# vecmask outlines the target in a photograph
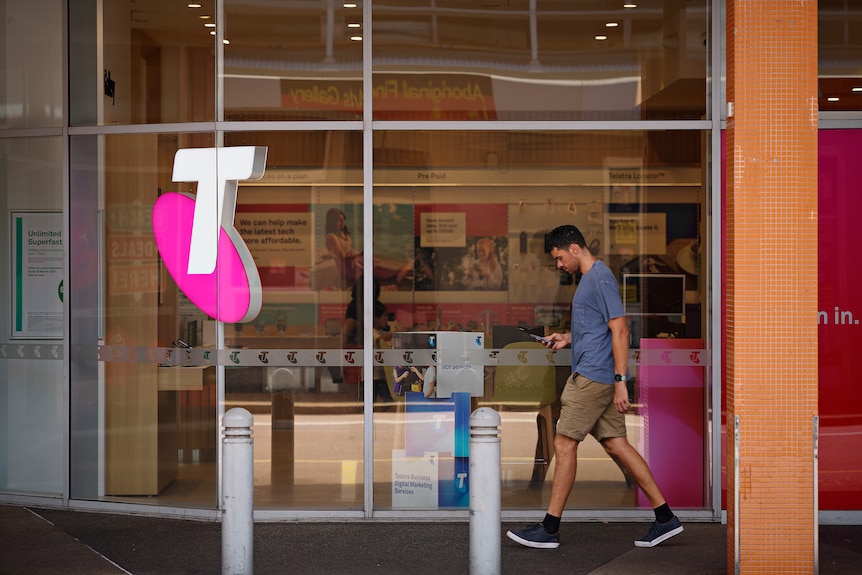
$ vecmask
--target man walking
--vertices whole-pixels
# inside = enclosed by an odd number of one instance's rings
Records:
[[[548,336],[546,346],[556,350],[572,345],[572,372],[561,395],[561,413],[557,425],[554,446],[557,459],[548,511],[542,522],[517,530],[506,532],[509,538],[525,546],[542,549],[559,547],[560,520],[574,483],[577,469],[577,449],[588,433],[592,434],[602,445],[608,454],[625,467],[653,506],[656,518],[645,536],[635,541],[637,547],[652,547],[682,532],[683,527],[666,502],[646,462],[626,439],[625,412],[631,408],[626,383],[629,332],[617,282],[611,270],[588,250],[583,234],[573,225],[555,227],[548,237],[550,253],[557,263],[557,268],[582,277],[573,298],[570,333],[554,333]]]

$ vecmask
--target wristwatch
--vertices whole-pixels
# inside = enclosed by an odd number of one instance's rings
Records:
[[[614,379],[615,382],[625,382],[627,379],[626,375],[615,374]]]

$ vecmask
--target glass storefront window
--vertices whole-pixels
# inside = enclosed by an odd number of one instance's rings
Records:
[[[419,355],[429,333],[437,337],[436,392],[430,401],[395,390],[396,369],[389,378],[399,411],[379,413],[375,419],[375,448],[375,504],[383,508],[458,507],[458,404],[458,394],[466,389],[470,408],[486,404],[502,412],[503,508],[530,508],[548,503],[553,464],[553,428],[558,412],[557,396],[569,373],[567,351],[558,352],[554,362],[548,361],[544,347],[531,341],[526,331],[538,334],[569,331],[571,302],[578,280],[558,270],[545,245],[545,234],[558,225],[575,224],[584,232],[590,250],[604,260],[619,278],[630,321],[632,353],[689,349],[703,353],[704,294],[699,256],[707,201],[702,175],[701,132],[444,132],[387,131],[377,139],[373,212],[381,216],[374,246],[414,246],[412,291],[385,290],[380,294],[395,330],[392,347]],[[680,507],[703,507],[706,499],[703,459],[706,438],[703,408],[706,390],[703,366],[681,364],[660,375],[656,365],[631,359],[631,400],[638,407],[627,416],[630,442],[655,461],[670,454],[657,438],[676,432],[661,427],[664,413],[691,423],[691,434],[684,442],[696,469],[681,483],[664,476],[666,495]],[[569,502],[572,507],[627,507],[648,505],[624,473],[595,441],[584,441],[579,477],[588,481]],[[440,474],[445,468],[452,490],[440,475],[440,499],[433,502],[400,489],[396,478],[422,473],[426,445],[435,443],[416,430],[434,421],[434,409],[453,414],[455,430],[447,449],[439,449]],[[465,333],[481,338],[483,350],[493,350],[494,361],[481,358],[472,372],[447,370],[445,338]],[[679,381],[690,389],[683,402],[668,396],[657,382]],[[677,435],[673,444],[677,450],[682,439]]]
[[[363,24],[361,3],[335,1],[256,4],[225,0],[226,24],[224,55],[225,120],[351,120],[362,119],[362,46]]]
[[[466,6],[456,0],[442,2],[381,0],[373,2],[374,36],[374,118],[381,120],[592,120],[701,119],[706,109],[707,33],[707,2],[674,0],[610,5],[604,3],[561,0],[536,2],[526,0]]]
[[[251,146],[266,149],[266,169],[238,185],[236,201],[226,197],[225,205],[234,208],[232,225],[253,260],[259,280],[259,309],[237,318],[223,317],[241,295],[221,246],[226,237],[223,218],[214,280],[221,285],[213,308],[198,296],[199,287],[179,268],[171,251],[192,252],[192,198],[201,198],[204,173],[197,184],[181,168],[177,150],[206,153],[213,143],[212,134],[153,134],[76,137],[73,142],[73,208],[77,236],[96,238],[73,255],[73,285],[82,308],[73,310],[73,333],[99,347],[99,362],[83,355],[72,366],[77,385],[72,402],[80,408],[73,418],[73,466],[81,472],[73,475],[73,496],[197,507],[216,506],[218,422],[221,412],[238,406],[254,415],[256,505],[262,508],[357,509],[363,505],[362,391],[341,351],[350,345],[361,355],[361,337],[348,342],[344,328],[356,277],[337,264],[327,236],[334,233],[331,214],[339,214],[334,228],[351,229],[361,253],[362,236],[361,183],[354,168],[362,153],[357,134],[331,132],[227,133],[219,153]],[[83,417],[92,404],[101,405],[94,417]],[[219,348],[218,320],[223,330],[224,346]],[[332,499],[332,487],[338,487],[341,497]]]
[[[0,283],[0,301],[8,305],[0,315],[0,492],[61,497],[64,491],[63,466],[64,455],[63,368],[65,242],[62,191],[63,139],[56,137],[36,138],[0,139],[0,204],[3,216],[0,220],[0,236],[10,248],[0,251],[0,267],[10,271]]]
[[[822,111],[862,111],[862,76],[859,69],[862,64],[862,8],[858,4],[832,0],[818,1],[818,77],[819,87],[818,108]]]
[[[360,509],[363,505],[363,415],[360,379],[362,346],[362,327],[347,321],[359,298],[351,297],[354,288],[361,286],[363,233],[371,233],[363,227],[361,170],[362,146],[359,132],[232,132],[225,135],[225,146],[251,145],[267,147],[267,170],[260,180],[241,183],[237,198],[235,225],[251,251],[260,275],[263,296],[260,314],[250,321],[225,326],[225,347],[235,359],[225,369],[225,408],[244,407],[255,413],[255,506],[267,509]],[[192,312],[181,318],[181,328],[193,322],[207,326],[206,318]],[[347,358],[341,350],[350,348]]]
[[[200,360],[187,367],[179,355],[179,291],[168,275],[155,243],[153,214],[156,201],[169,192],[193,189],[193,183],[171,181],[174,155],[179,148],[212,147],[212,134],[132,134],[100,136],[77,136],[71,139],[71,232],[77,243],[71,254],[72,335],[77,343],[72,359],[71,495],[81,499],[105,499],[153,504],[169,501],[178,506],[215,508],[217,499],[216,443],[217,439],[216,367]]]
[[[68,80],[68,119],[57,122],[24,119],[13,128],[69,125],[70,331],[70,498],[211,509],[218,508],[218,422],[225,409],[244,406],[254,417],[256,508],[355,511],[366,505],[366,467],[372,466],[374,506],[386,510],[460,509],[466,505],[464,416],[483,404],[502,413],[504,509],[537,508],[546,504],[554,465],[553,432],[559,392],[569,373],[566,351],[550,358],[525,335],[567,330],[577,279],[559,272],[546,250],[545,233],[558,224],[575,223],[618,277],[630,309],[634,411],[628,415],[630,439],[641,452],[660,459],[667,449],[647,446],[647,426],[658,436],[657,406],[676,416],[694,414],[697,471],[665,489],[677,508],[704,508],[704,402],[660,405],[665,399],[648,386],[650,363],[636,363],[637,353],[672,339],[689,351],[703,348],[708,286],[702,281],[700,255],[708,208],[703,134],[695,130],[639,131],[637,120],[700,120],[706,113],[708,7],[705,0],[646,2],[631,8],[586,2],[516,0],[472,6],[456,0],[378,0],[364,7],[374,18],[374,32],[366,35],[362,2],[249,3],[233,0],[192,3],[102,3],[72,0],[66,10],[40,10],[67,16],[69,71],[43,66]],[[218,256],[213,308],[206,310],[157,244],[162,233],[190,255],[187,207],[201,190],[188,174],[174,182],[178,150],[243,147],[267,148],[264,175],[240,181],[231,220],[207,219],[219,255],[222,240],[245,245],[260,286],[232,284]],[[597,443],[588,443],[579,477],[591,483],[569,503],[574,508],[644,507],[643,499]],[[632,122],[624,130],[588,131],[416,130],[413,121],[524,120]],[[427,452],[440,455],[435,496],[401,480],[428,469]],[[362,133],[364,73],[372,72],[373,119],[393,122]],[[175,200],[176,218],[154,230],[155,206],[166,197]],[[254,312],[228,320],[213,317],[235,304],[240,293]],[[60,114],[53,85],[38,84],[48,101],[35,116]],[[654,279],[666,280],[678,298],[660,303],[655,300]],[[364,142],[373,144],[372,191],[365,187]],[[462,364],[447,354],[463,346],[471,367],[453,379]],[[692,398],[707,392],[703,376],[694,372]],[[363,61],[363,44],[373,36],[373,63]],[[11,66],[3,83],[10,98],[17,68]],[[357,290],[370,274],[379,294]],[[33,157],[31,150],[14,150],[8,158]],[[22,38],[16,29],[6,53]],[[18,104],[4,107],[8,121]]]
[[[266,169],[260,178],[239,183],[233,223],[254,260],[260,278],[261,307],[251,318],[223,323],[224,348],[218,348],[218,325],[163,268],[171,259],[153,248],[153,204],[176,192],[196,193],[195,183],[170,181],[177,149],[211,147],[212,136],[149,134],[75,138],[73,176],[75,221],[103,235],[103,272],[93,285],[85,273],[86,249],[73,255],[73,286],[91,292],[103,282],[102,325],[96,327],[101,362],[76,361],[76,379],[85,382],[75,393],[104,395],[101,434],[83,424],[73,427],[73,443],[83,455],[91,437],[101,437],[103,478],[73,475],[73,493],[101,498],[166,502],[206,507],[215,505],[215,422],[224,409],[244,406],[255,415],[255,483],[257,508],[359,509],[363,503],[363,403],[370,394],[374,415],[374,493],[377,508],[460,508],[466,504],[465,417],[480,404],[501,409],[506,508],[532,507],[522,488],[543,498],[550,485],[556,397],[567,376],[565,351],[551,363],[520,328],[539,334],[567,330],[576,278],[559,273],[545,249],[544,236],[554,226],[572,222],[582,228],[592,249],[618,274],[625,298],[632,306],[632,351],[642,351],[665,336],[696,350],[703,346],[699,251],[704,203],[698,132],[387,132],[376,141],[372,219],[367,222],[362,201],[360,133],[345,132],[239,132],[224,134],[225,149],[255,145],[267,148]],[[645,364],[633,364],[632,400],[639,408],[629,416],[631,441],[644,452],[649,409],[699,418],[691,444],[703,454],[703,374],[692,378],[697,405],[670,402],[653,388],[647,402]],[[584,443],[589,455],[580,476],[611,481],[613,492],[590,493],[587,506],[643,506],[622,470],[595,444]],[[374,311],[372,382],[362,386],[364,348],[362,278],[370,272],[379,288]],[[439,456],[437,499],[415,498],[398,478],[424,475],[426,452]],[[456,376],[448,355],[453,339],[477,353],[501,353],[496,364],[477,356],[476,366]],[[696,493],[677,507],[702,507],[705,501],[703,474],[686,474],[687,484],[667,489],[677,502],[686,490]],[[87,193],[88,153],[105,164],[102,194]],[[417,388],[395,385],[406,354],[415,359]],[[673,282],[678,298],[658,302],[649,279]],[[447,431],[441,438],[422,432],[435,420]],[[373,258],[362,252],[366,234],[372,235]],[[80,310],[75,310],[75,334],[87,324]],[[223,404],[219,404],[219,366],[224,366]],[[435,366],[434,389],[426,387],[430,366]],[[650,457],[660,458],[664,449],[652,445]],[[206,487],[184,492],[193,479]],[[658,436],[659,417],[653,418],[652,437]]]
[[[215,121],[215,37],[210,34],[216,24],[215,0],[197,3],[175,2],[117,3],[96,3],[89,0],[69,1],[70,100],[69,104],[70,126]]]
[[[7,0],[0,7],[0,31],[0,60],[3,64],[0,68],[0,128],[35,128],[58,127],[63,125],[63,96],[62,3],[57,0]]]

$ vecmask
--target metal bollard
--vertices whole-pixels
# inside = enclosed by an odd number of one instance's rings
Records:
[[[251,427],[254,419],[248,410],[241,408],[231,408],[223,417],[224,432],[222,466],[223,485],[222,498],[222,575],[251,575],[253,571],[253,441]]]
[[[470,524],[469,528],[470,546],[470,575],[499,575],[501,571],[501,542],[500,531],[501,511],[501,464],[499,428],[501,420],[499,414],[491,408],[483,407],[474,411],[470,416],[469,501]]]

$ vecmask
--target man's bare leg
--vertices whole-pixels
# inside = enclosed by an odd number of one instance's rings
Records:
[[[654,509],[660,506],[666,502],[647,464],[643,458],[628,441],[625,437],[603,439],[602,445],[609,454],[617,459],[627,470],[637,484],[647,497]]]
[[[657,519],[651,526],[647,535],[634,542],[636,547],[653,547],[680,533],[685,529],[673,514],[659,489],[648,465],[643,458],[628,441],[625,437],[605,439],[602,443],[606,451],[626,467],[634,480],[645,494],[653,507]]]
[[[574,484],[577,470],[577,451],[579,442],[573,439],[558,433],[555,437],[554,444],[555,449],[556,465],[554,473],[550,501],[547,513],[557,517],[561,517]]]

